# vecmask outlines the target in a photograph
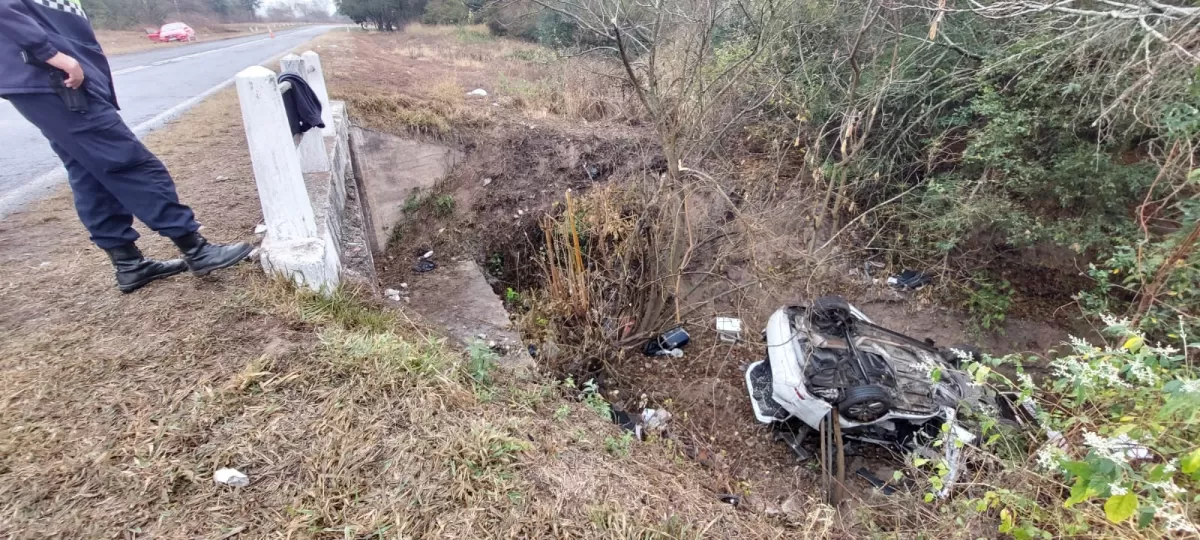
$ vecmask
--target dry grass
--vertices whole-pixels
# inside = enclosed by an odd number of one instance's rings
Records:
[[[318,538],[347,537],[575,537],[650,538],[826,536],[833,526],[828,509],[797,494],[804,504],[776,516],[733,509],[715,496],[732,488],[719,475],[681,457],[670,442],[634,444],[626,458],[605,452],[604,440],[621,432],[573,400],[575,396],[554,381],[495,374],[490,385],[464,365],[464,354],[425,329],[347,292],[322,299],[265,278],[250,264],[202,281],[183,275],[126,296],[116,292],[105,256],[88,243],[65,190],[0,225],[0,351],[0,537]],[[223,241],[249,237],[260,216],[234,96],[225,91],[148,141],[176,175],[183,200],[194,206],[211,239]],[[249,475],[253,484],[240,490],[213,484],[211,474],[218,467],[235,467]],[[149,236],[140,243],[150,256],[172,253],[167,241]]]
[[[483,27],[437,27],[414,24],[395,34],[339,34],[324,41],[339,46],[322,50],[336,67],[329,75],[333,95],[348,102],[353,115],[374,127],[415,126],[424,133],[448,131],[450,125],[472,129],[499,115],[549,121],[640,123],[639,108],[626,90],[616,66],[592,57],[558,59],[544,48],[510,39],[492,38]],[[467,91],[482,88],[490,94],[485,98],[465,98]],[[375,58],[388,58],[394,63],[382,68]],[[447,104],[455,105],[447,112]]]

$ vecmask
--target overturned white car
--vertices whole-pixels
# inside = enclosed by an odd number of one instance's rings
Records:
[[[785,307],[772,314],[765,330],[768,360],[753,363],[746,372],[746,380],[756,417],[764,423],[783,422],[794,416],[815,429],[834,406],[838,407],[840,427],[851,432],[868,427],[894,429],[897,420],[918,424],[937,418],[946,419],[947,409],[955,410],[964,402],[977,402],[983,394],[971,383],[969,376],[956,368],[958,360],[955,354],[873,324],[867,316],[840,297],[823,297],[808,307]]]

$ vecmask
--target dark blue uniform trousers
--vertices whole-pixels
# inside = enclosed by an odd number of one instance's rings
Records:
[[[108,249],[134,242],[139,236],[132,226],[134,216],[158,233],[173,239],[199,229],[191,208],[180,203],[171,176],[161,161],[146,148],[126,125],[112,104],[102,99],[89,99],[89,112],[81,114],[69,111],[60,97],[54,94],[11,94],[5,96],[25,118],[40,129],[66,167],[77,213],[90,233],[91,240],[100,248]]]

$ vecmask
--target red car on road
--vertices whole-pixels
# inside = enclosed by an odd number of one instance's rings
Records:
[[[147,35],[150,40],[163,43],[174,41],[188,42],[196,40],[196,33],[192,28],[184,23],[178,22],[165,24],[156,31],[152,29],[147,29]]]

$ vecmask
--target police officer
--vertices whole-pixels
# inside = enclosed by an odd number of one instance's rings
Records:
[[[40,129],[66,167],[77,213],[96,245],[107,252],[114,266],[119,290],[128,293],[156,280],[189,270],[199,276],[234,265],[247,258],[253,247],[244,243],[221,245],[209,243],[197,232],[200,227],[189,207],[179,202],[173,180],[165,167],[137,138],[120,117],[109,66],[79,0],[0,0],[0,96],[11,102],[20,114]],[[183,254],[183,258],[160,262],[144,258],[135,243],[140,235],[131,227],[135,216],[157,233],[170,238]],[[56,92],[48,70],[61,70],[64,87],[83,90],[87,103],[86,112],[73,112]]]

